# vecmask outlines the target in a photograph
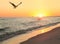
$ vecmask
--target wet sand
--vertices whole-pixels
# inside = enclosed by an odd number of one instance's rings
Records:
[[[53,30],[43,34],[40,34],[34,37],[27,40],[27,41],[20,43],[23,44],[60,44],[60,26],[59,26],[55,28],[53,28]]]
[[[50,31],[56,27],[60,26],[60,24],[56,24],[58,25],[47,27],[49,28],[45,28],[41,30],[32,31],[31,33],[20,35],[13,37],[12,38],[5,41],[1,42],[1,44],[21,44],[19,43],[24,44],[36,44],[34,43],[35,41],[32,42],[32,39],[36,40],[35,38],[38,34],[39,35],[41,36],[42,33],[46,34],[44,33]],[[40,38],[42,37],[38,38],[41,42]],[[32,38],[32,37],[33,37],[34,38]],[[44,36],[44,38],[45,38],[45,37]],[[30,38],[31,38],[31,39],[30,40]],[[27,41],[26,42],[26,40],[27,40]],[[24,43],[24,41],[25,41],[25,42]],[[30,41],[30,42],[29,43],[29,41]],[[37,42],[36,41],[36,43],[37,43]],[[35,37],[34,37],[34,36],[35,36]]]

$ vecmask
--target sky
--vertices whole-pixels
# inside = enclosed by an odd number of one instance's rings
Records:
[[[30,17],[34,16],[32,17],[37,16],[42,16],[40,15],[45,16],[43,15],[48,16],[60,16],[60,0],[0,0],[0,17]],[[12,2],[17,5],[18,4],[21,2],[23,3],[20,5],[15,9],[13,7],[9,2]]]

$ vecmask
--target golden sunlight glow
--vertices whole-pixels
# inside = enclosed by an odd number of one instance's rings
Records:
[[[41,10],[36,10],[33,12],[32,13],[33,17],[46,17],[51,15],[51,11],[49,11],[45,9],[39,9]]]
[[[49,16],[49,12],[48,12],[44,10],[39,10],[41,11],[35,11],[34,13],[34,17],[42,17]]]
[[[36,17],[44,17],[45,15],[41,13],[39,14],[37,14]]]
[[[41,33],[45,33],[50,31],[54,29],[55,28],[60,26],[60,24],[56,24],[58,25],[52,26],[51,27],[41,30],[40,29]]]

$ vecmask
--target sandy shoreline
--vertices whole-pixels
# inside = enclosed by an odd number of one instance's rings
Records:
[[[38,34],[38,35],[31,38],[26,41],[25,41],[19,44],[60,44],[60,26],[59,26],[55,28],[53,28],[53,30],[43,34]]]
[[[31,33],[20,35],[13,37],[9,39],[2,42],[0,43],[3,44],[18,44],[29,39],[30,38],[31,38],[39,34],[41,34],[52,30],[52,29],[57,27],[60,26],[60,24],[58,24],[54,26],[51,26],[47,28],[40,30],[36,30],[31,32]]]

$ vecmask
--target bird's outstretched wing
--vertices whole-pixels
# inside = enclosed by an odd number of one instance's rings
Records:
[[[21,2],[16,6],[18,6],[23,3]]]
[[[14,8],[18,7],[13,3],[11,2],[8,2],[12,5],[13,5]]]

